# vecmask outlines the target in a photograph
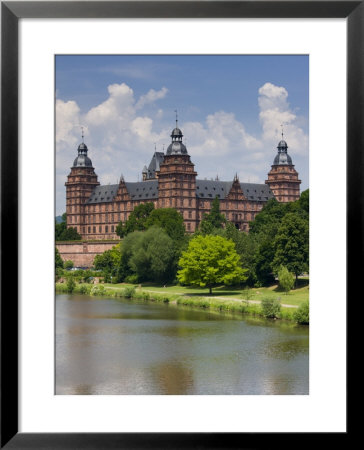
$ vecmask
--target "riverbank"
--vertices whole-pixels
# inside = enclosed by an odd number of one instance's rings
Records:
[[[257,290],[245,290],[239,292],[239,298],[237,297],[238,291],[233,292],[225,290],[223,296],[202,296],[201,290],[195,289],[196,292],[191,292],[185,293],[182,286],[161,287],[124,284],[115,285],[109,284],[76,284],[71,292],[75,293],[86,294],[93,296],[124,298],[147,301],[168,303],[180,306],[185,306],[221,312],[236,313],[260,317],[272,317],[276,319],[286,320],[301,323],[308,323],[308,285],[307,288],[307,295],[301,292],[299,294],[300,298],[295,297],[290,300],[297,304],[291,304],[285,301],[286,295],[279,294],[270,288],[260,288]],[[66,293],[70,291],[66,283],[56,283],[56,292],[61,293]],[[257,301],[257,295],[261,297]],[[271,312],[273,307],[274,313]]]

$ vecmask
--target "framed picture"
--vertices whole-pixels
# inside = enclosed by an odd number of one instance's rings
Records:
[[[121,422],[129,416],[153,424],[148,426],[136,424],[115,428],[115,422],[108,428],[78,426],[75,402],[79,401],[84,409],[103,411],[103,396],[58,396],[54,404],[66,424],[53,427],[45,423],[45,415],[52,416],[50,403],[44,402],[39,391],[39,406],[35,405],[40,379],[48,389],[54,385],[54,379],[48,375],[54,368],[54,362],[47,352],[43,354],[44,338],[54,332],[54,323],[47,323],[45,332],[38,332],[37,320],[53,317],[53,306],[36,299],[53,270],[53,245],[53,229],[48,229],[42,205],[52,202],[55,174],[47,170],[53,163],[53,153],[37,150],[31,125],[26,124],[27,117],[36,116],[42,103],[21,103],[32,88],[42,96],[36,78],[26,77],[22,72],[31,60],[41,73],[44,68],[54,74],[54,60],[37,58],[42,44],[50,42],[48,51],[59,56],[72,43],[75,55],[80,55],[88,37],[72,25],[78,19],[89,19],[89,24],[101,22],[107,24],[122,18],[124,27],[137,27],[143,37],[152,37],[154,20],[172,20],[172,27],[166,34],[173,37],[173,27],[180,34],[192,32],[196,23],[201,29],[201,42],[210,40],[209,21],[212,30],[221,20],[233,30],[243,18],[247,27],[264,19],[274,25],[263,30],[266,53],[280,53],[269,49],[268,42],[277,24],[277,35],[282,34],[282,53],[305,53],[293,45],[287,50],[288,36],[299,28],[298,19],[331,19],[323,47],[329,46],[331,58],[335,59],[335,47],[340,62],[347,53],[346,155],[342,148],[342,162],[337,157],[337,150],[333,150],[333,161],[327,161],[328,150],[314,158],[310,144],[310,169],[321,168],[323,181],[329,179],[325,167],[333,173],[346,165],[347,173],[346,188],[336,189],[336,196],[342,207],[332,220],[340,238],[338,244],[340,280],[335,288],[341,298],[331,304],[346,309],[344,292],[356,283],[360,269],[350,257],[353,246],[362,248],[363,154],[361,150],[364,142],[362,126],[363,64],[363,30],[364,8],[362,2],[331,1],[253,2],[236,1],[176,2],[118,2],[2,2],[2,172],[1,333],[1,444],[4,448],[138,448],[150,446],[157,448],[239,448],[260,445],[266,440],[279,435],[283,443],[291,437],[286,432],[302,432],[302,439],[310,439],[310,432],[335,432],[347,437],[344,427],[345,382],[346,374],[342,365],[336,379],[339,384],[336,400],[340,408],[340,418],[333,419],[331,427],[327,424],[307,427],[303,424],[277,425],[276,417],[262,426],[240,425],[237,417],[239,408],[251,409],[256,414],[266,406],[253,398],[241,398],[234,406],[225,399],[209,398],[178,399],[174,397],[141,399],[133,396],[112,400],[114,411],[124,407]],[[332,76],[337,78],[338,94],[333,103],[341,120],[345,115],[345,96],[341,93],[346,69],[342,64]],[[233,421],[232,425],[220,425],[218,416],[214,416],[212,427],[203,422],[202,411],[226,410],[224,415]],[[240,53],[233,45],[232,35],[222,34],[221,39],[225,46],[214,43],[219,50],[209,50],[213,54]],[[65,48],[51,40],[61,19],[72,31],[71,36],[64,34]],[[26,405],[27,418],[34,407],[32,432],[23,432],[22,400],[26,397],[32,400]],[[45,148],[53,141],[54,131],[45,121],[44,134],[36,132],[40,148]],[[27,44],[23,39],[31,29],[19,19],[32,19],[32,27],[39,22],[40,35]],[[342,343],[338,352],[342,363],[344,354],[345,320],[335,322]],[[345,132],[339,122],[331,122],[339,143],[344,147]],[[326,252],[325,260],[332,259],[330,248],[315,240],[315,254]],[[322,95],[329,104],[332,99],[319,90],[325,81],[321,80],[311,92],[316,98]],[[141,39],[135,54],[150,53],[147,39]],[[319,26],[311,22],[309,26],[303,22],[308,34],[319,36]],[[169,39],[176,47],[176,54],[184,54],[183,39]],[[288,409],[298,400],[289,395],[280,402]],[[44,87],[47,92],[58,86],[49,75]],[[173,402],[183,409],[188,425],[183,426],[183,415],[177,415]],[[347,47],[341,41],[344,19],[347,25]],[[341,20],[338,30],[339,41],[334,43],[335,18]],[[310,78],[315,76],[316,58],[310,59]],[[312,203],[318,212],[323,200],[317,194]],[[158,415],[163,411],[168,425],[157,424]],[[95,54],[104,54],[103,46],[94,41]],[[325,330],[330,337],[334,335],[333,325],[325,323]],[[22,371],[32,366],[31,378],[25,380]],[[29,326],[34,338],[28,346],[23,337],[29,335]],[[316,321],[313,325],[313,343],[320,328]],[[345,230],[348,255],[346,278],[345,272]],[[323,318],[323,311],[313,308],[313,316]],[[40,304],[45,305],[44,316],[37,316]],[[315,365],[310,363],[311,377],[315,378]],[[36,170],[23,163],[30,158]],[[331,93],[335,94],[335,84],[330,78]],[[30,317],[32,308],[37,311],[30,321],[23,318]],[[113,37],[113,33],[100,39],[100,43]],[[313,353],[325,348],[322,341]],[[333,351],[331,347],[327,352],[329,362]],[[44,115],[54,121],[53,112]],[[195,54],[204,53],[199,51],[197,38]],[[165,53],[173,54],[166,43]],[[279,412],[289,422],[289,414]],[[347,224],[343,205],[346,201]],[[321,127],[326,130],[330,128],[326,122]],[[33,242],[31,247],[25,247],[28,240]],[[316,124],[321,119],[313,114]],[[195,424],[200,414],[201,425]],[[293,20],[291,28],[284,26]],[[313,398],[317,386],[313,383]],[[203,399],[205,409],[199,408]],[[176,413],[173,427],[171,417]],[[164,92],[152,91],[157,96]],[[159,22],[160,30],[166,24]],[[48,349],[53,350],[51,340]]]

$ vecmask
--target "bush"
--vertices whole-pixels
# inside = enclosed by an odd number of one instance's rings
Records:
[[[267,318],[277,318],[280,312],[281,307],[280,302],[280,301],[274,298],[263,298],[261,302],[261,307],[262,315]]]
[[[63,276],[63,269],[61,267],[57,267],[55,271],[55,276],[56,282],[60,280],[59,279]]]
[[[310,302],[306,301],[299,306],[295,312],[294,311],[293,317],[296,322],[300,324],[309,324],[309,303]]]
[[[105,294],[105,287],[102,285],[94,285],[91,290],[90,293],[92,296],[101,296]]]
[[[130,275],[125,278],[125,282],[128,283],[133,284],[137,284],[139,280],[137,274],[133,274],[131,275]]]
[[[123,295],[124,297],[129,299],[133,297],[136,291],[136,289],[133,285],[133,287],[125,287],[123,293]]]
[[[84,285],[80,285],[78,290],[80,294],[89,294],[91,290],[91,286]]]
[[[69,277],[67,281],[67,291],[68,293],[72,293],[74,290],[76,286],[76,283],[73,277]]]
[[[287,268],[285,266],[281,266],[278,272],[279,285],[280,289],[287,293],[291,290],[294,286],[295,279],[293,274],[289,272]]]
[[[70,269],[74,267],[74,265],[73,261],[69,260],[68,260],[64,262],[64,268],[66,269]]]

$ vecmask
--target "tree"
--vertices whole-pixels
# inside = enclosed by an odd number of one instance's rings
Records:
[[[203,219],[200,224],[200,230],[203,235],[210,234],[215,229],[219,229],[223,228],[224,224],[226,223],[226,219],[224,215],[220,213],[220,206],[218,197],[216,196],[212,203],[212,207],[211,208],[210,213],[205,213]]]
[[[151,213],[154,209],[154,203],[150,202],[146,203],[143,203],[135,207],[131,213],[128,219],[124,224],[121,222],[117,225],[116,230],[116,234],[122,238],[126,236],[126,235],[135,231],[142,231],[146,229],[146,223]]]
[[[96,270],[102,270],[104,276],[107,281],[110,281],[111,276],[116,278],[121,259],[120,246],[119,244],[106,251],[101,254],[95,256],[94,261],[94,266]]]
[[[300,208],[308,213],[309,213],[309,189],[306,190],[301,193],[301,195],[299,201]]]
[[[146,221],[146,228],[150,228],[152,226],[157,226],[163,229],[173,241],[180,241],[184,239],[185,235],[185,229],[184,224],[183,217],[176,209],[172,208],[162,208],[160,209],[152,210],[149,216]]]
[[[287,267],[288,270],[296,275],[296,280],[297,282],[298,275],[308,270],[309,254],[309,231],[308,220],[293,213],[287,213],[284,217],[278,230],[274,243],[275,253],[273,263],[273,267],[276,273],[282,265]]]
[[[55,241],[60,241],[81,240],[81,235],[79,235],[76,229],[71,227],[67,228],[67,226],[66,222],[67,222],[66,214],[65,212],[62,216],[62,222],[58,223],[55,223]]]
[[[239,256],[236,252],[234,243],[220,236],[212,236],[208,235],[204,236],[199,235],[193,238],[189,243],[188,249],[183,252],[178,264],[181,268],[178,272],[177,276],[180,282],[184,284],[210,288],[208,293],[212,294],[212,287],[218,284],[231,285],[245,281],[247,277],[245,275],[247,269],[242,269]]]
[[[66,269],[70,269],[74,267],[74,264],[72,260],[68,260],[64,262],[64,268]]]
[[[279,286],[286,294],[293,288],[294,284],[294,278],[293,274],[289,272],[287,268],[283,266],[281,266],[278,272]]]
[[[63,268],[64,266],[64,264],[57,247],[55,247],[55,268]]]
[[[274,277],[273,273],[272,264],[274,257],[274,248],[273,241],[268,238],[259,243],[259,245],[254,256],[254,274],[256,282],[256,285],[260,285],[263,286],[272,284],[274,281]]]
[[[137,275],[139,281],[169,281],[175,278],[176,266],[174,248],[172,240],[164,230],[154,225],[144,232],[134,232],[127,235],[123,241],[122,246],[122,253],[120,273],[126,276],[133,274]]]
[[[247,233],[239,231],[232,222],[227,222],[225,229],[223,231],[222,236],[233,241],[235,245],[235,248],[241,259],[242,267],[248,269],[247,274],[247,283],[251,285],[255,283],[256,279],[255,272],[255,258],[258,248],[259,243],[256,235],[252,233]]]

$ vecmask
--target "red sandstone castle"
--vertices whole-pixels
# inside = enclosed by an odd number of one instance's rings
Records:
[[[265,184],[241,183],[236,175],[232,181],[208,180],[197,179],[197,173],[185,146],[182,141],[183,135],[176,120],[176,126],[171,135],[172,141],[166,152],[155,152],[148,168],[144,165],[142,182],[126,182],[122,176],[118,184],[101,186],[87,153],[89,148],[82,142],[78,148],[78,155],[74,162],[66,183],[66,201],[67,227],[75,227],[84,240],[103,239],[119,239],[114,230],[120,221],[125,222],[135,207],[141,203],[153,202],[156,208],[174,207],[182,214],[187,232],[195,232],[204,214],[208,213],[215,197],[220,199],[220,210],[239,230],[248,231],[249,224],[267,201],[274,197],[281,202],[290,202],[299,199],[301,181],[287,152],[287,143],[282,139],[278,145],[278,151]]]

